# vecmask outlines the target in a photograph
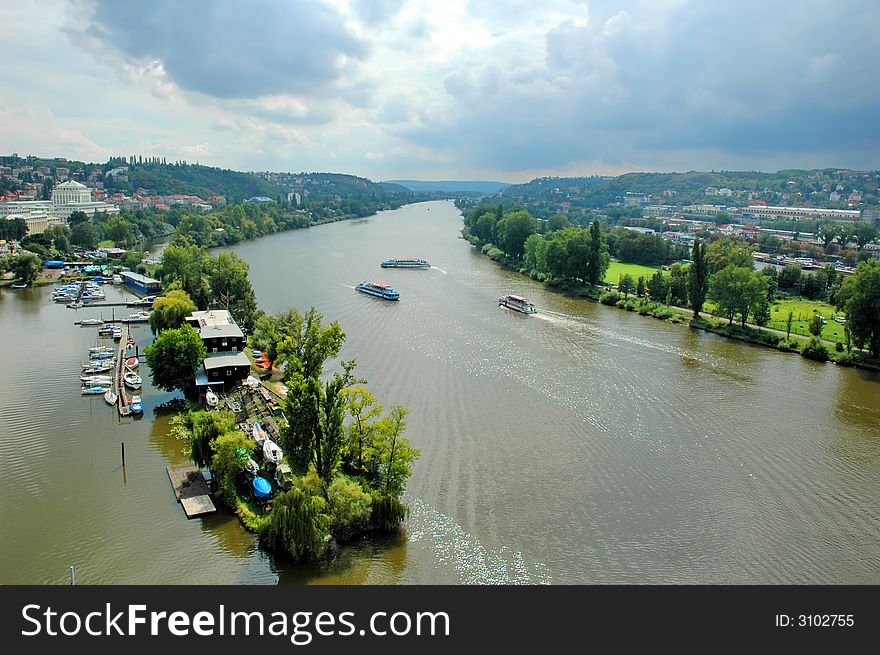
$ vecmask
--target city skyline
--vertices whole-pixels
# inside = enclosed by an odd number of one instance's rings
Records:
[[[876,30],[880,9],[868,2],[741,3],[732,9],[692,2],[511,2],[487,6],[461,1],[437,6],[418,0],[359,3],[335,0],[288,3],[220,1],[200,9],[171,2],[117,4],[102,1],[56,0],[37,7],[6,5],[0,32],[10,54],[0,66],[0,140],[4,151],[102,161],[114,155],[151,154],[239,170],[336,171],[377,179],[493,179],[513,183],[550,175],[614,174],[631,171],[728,170],[844,167],[858,169],[880,168],[874,119],[880,109],[880,96],[870,71],[880,52]]]

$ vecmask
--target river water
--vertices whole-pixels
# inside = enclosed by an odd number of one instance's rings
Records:
[[[0,378],[0,500],[0,583],[65,583],[71,563],[82,583],[880,583],[880,376],[752,346],[551,292],[531,280],[500,268],[459,238],[462,219],[452,203],[432,201],[362,219],[275,235],[229,248],[248,262],[260,305],[268,311],[316,306],[327,321],[338,320],[348,336],[341,356],[357,358],[358,372],[386,408],[399,403],[409,408],[407,437],[422,452],[407,491],[411,514],[401,536],[370,540],[339,550],[329,562],[302,567],[277,564],[257,548],[254,538],[225,513],[188,521],[174,499],[164,467],[183,460],[180,444],[167,436],[170,394],[144,387],[145,418],[120,420],[102,400],[78,395],[78,365],[95,339],[94,330],[72,326],[73,319],[100,314],[99,310],[72,311],[49,302],[46,288],[0,292],[0,323],[5,345]],[[353,291],[362,280],[388,282],[401,293],[400,303],[390,303]],[[502,293],[526,294],[541,310],[527,317],[496,306]],[[389,257],[426,257],[434,266],[428,270],[381,270],[378,262]],[[148,328],[134,330],[140,345],[150,340]],[[121,469],[120,443],[125,442],[127,466]]]

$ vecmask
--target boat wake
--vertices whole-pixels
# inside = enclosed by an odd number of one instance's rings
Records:
[[[442,274],[447,275],[448,275],[448,272],[445,270],[439,267],[435,266],[432,266],[429,268],[440,271]]]
[[[406,497],[410,512],[407,522],[407,534],[410,542],[422,542],[431,548],[440,563],[453,568],[462,584],[497,585],[523,585],[550,584],[550,577],[544,564],[536,562],[529,564],[520,552],[504,547],[493,550],[486,549],[474,536],[467,533],[449,516],[442,514],[420,499]]]
[[[349,289],[354,290],[357,289],[355,285],[344,284],[342,283],[337,282],[334,284],[336,284],[343,287]]]

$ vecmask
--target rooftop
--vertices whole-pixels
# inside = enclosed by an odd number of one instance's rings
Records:
[[[236,366],[242,366],[250,368],[250,361],[244,352],[235,352],[233,353],[213,353],[208,355],[203,364],[205,371],[221,368]]]

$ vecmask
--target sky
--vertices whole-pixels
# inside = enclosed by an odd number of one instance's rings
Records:
[[[760,170],[824,167],[880,169],[880,79],[880,3],[875,0],[617,0],[215,0],[204,2],[169,0],[45,0],[38,3],[0,0],[0,154],[34,154],[100,162],[114,155],[153,155],[239,170],[343,172],[375,179],[496,180],[516,183],[548,175],[616,174],[631,171]]]

